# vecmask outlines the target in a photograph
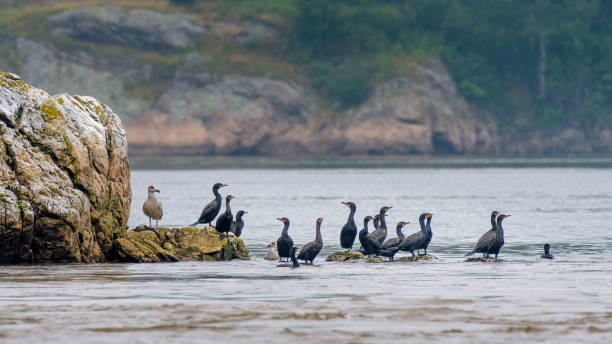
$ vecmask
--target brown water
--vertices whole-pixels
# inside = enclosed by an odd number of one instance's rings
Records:
[[[454,343],[565,342],[612,343],[612,168],[477,168],[405,168],[385,169],[363,168],[319,169],[256,169],[155,171],[147,170],[133,171],[134,198],[130,226],[146,222],[140,210],[149,183],[159,186],[166,216],[160,225],[184,225],[194,221],[204,203],[211,198],[210,185],[219,180],[231,185],[221,190],[235,196],[233,210],[248,209],[243,237],[253,257],[251,261],[138,264],[51,265],[41,266],[0,266],[0,343],[62,342],[97,343],[120,342],[151,343],[181,342],[282,343],[293,342],[349,343],[438,342]],[[338,249],[339,229],[346,220],[347,210],[339,201],[354,200],[358,206],[357,219],[375,212],[381,205],[393,205],[389,223],[410,220],[409,233],[417,230],[416,218],[421,211],[434,212],[431,252],[440,259],[413,263],[339,263],[322,261],[327,254]],[[316,262],[319,266],[304,266],[298,269],[276,268],[276,262],[264,261],[265,243],[278,237],[282,226],[274,217],[287,216],[293,221],[290,233],[298,246],[314,238],[314,218],[323,216],[324,250]],[[466,263],[463,256],[488,227],[488,215],[493,208],[514,215],[505,221],[506,241],[499,263]],[[549,242],[557,259],[551,261],[539,259],[542,243]]]

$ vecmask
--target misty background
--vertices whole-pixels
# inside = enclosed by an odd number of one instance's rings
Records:
[[[524,156],[610,153],[612,149],[612,2],[601,0],[538,0],[528,1],[502,0],[324,1],[275,0],[261,1],[227,0],[176,0],[100,1],[0,0],[0,70],[17,73],[27,82],[53,93],[91,95],[112,107],[126,125],[131,156],[169,155],[244,155],[289,156],[446,154]]]

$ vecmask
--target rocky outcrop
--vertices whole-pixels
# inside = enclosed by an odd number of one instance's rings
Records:
[[[350,261],[361,259],[364,259],[365,257],[362,253],[353,251],[348,252],[344,251],[339,251],[330,254],[327,256],[326,261],[335,261],[339,262]]]
[[[202,230],[196,227],[178,228],[161,228],[153,230],[144,226],[128,231],[126,236],[114,241],[114,255],[113,260],[125,262],[151,262],[192,261],[196,260],[203,261],[213,261],[237,259],[249,259],[249,254],[242,240],[230,233],[229,245],[225,238],[220,238],[219,234],[211,226]]]
[[[98,6],[65,11],[49,17],[48,20],[57,24],[53,34],[63,35],[74,38],[106,44],[115,44],[126,45],[149,49],[160,49],[187,48],[192,42],[192,38],[207,33],[207,28],[196,24],[194,20],[183,14],[173,13],[160,13],[149,9],[131,8],[112,6]]]
[[[113,240],[124,235],[131,202],[130,173],[127,155],[127,139],[119,117],[107,106],[91,97],[62,94],[52,96],[43,90],[32,87],[13,74],[0,73],[0,215],[0,262],[93,262],[106,261],[113,251]]]

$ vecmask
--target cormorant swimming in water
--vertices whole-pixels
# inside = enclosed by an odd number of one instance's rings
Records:
[[[346,248],[347,252],[351,250],[353,246],[357,233],[357,227],[354,220],[354,216],[356,211],[356,207],[355,203],[351,202],[340,202],[350,208],[350,213],[348,217],[347,223],[342,227],[340,235],[340,243],[342,248]]]
[[[285,267],[298,268],[301,266],[300,265],[295,255],[296,251],[296,247],[291,247],[289,251],[290,258],[292,263],[290,264],[280,264],[276,266],[278,267]]]
[[[425,223],[424,224],[425,219],[431,217],[431,214],[427,213],[422,213],[419,218],[419,223],[421,228],[421,232],[416,232],[405,238],[399,246],[399,250],[407,251],[411,252],[412,256],[414,256],[414,250],[418,250],[418,249],[422,248],[427,236],[427,231]]]
[[[386,240],[382,246],[383,249],[385,249],[397,246],[403,241],[405,237],[401,230],[405,225],[409,223],[410,222],[399,222],[396,227],[396,229],[397,237]]]
[[[323,243],[321,235],[321,229],[320,229],[323,218],[318,218],[316,221],[316,237],[314,241],[308,243],[302,247],[297,258],[306,262],[306,264],[309,260],[312,265],[313,261],[319,253],[323,247]]]
[[[293,242],[292,238],[288,235],[288,231],[290,223],[289,219],[285,217],[281,218],[276,218],[280,221],[283,222],[284,226],[281,235],[277,240],[277,251],[281,260],[284,258],[290,258],[290,251],[293,246]]]
[[[246,211],[241,210],[237,212],[235,221],[232,222],[230,231],[237,237],[240,237],[244,226],[244,222],[242,219],[243,215],[249,213]]]
[[[152,219],[156,219],[156,229],[158,226],[158,220],[162,219],[163,214],[163,210],[161,202],[157,198],[155,193],[161,193],[153,184],[148,187],[148,196],[147,200],[143,203],[143,212],[149,219],[150,224],[149,227],[152,227]]]
[[[491,249],[495,242],[497,235],[497,228],[496,217],[500,214],[495,209],[491,214],[491,224],[492,228],[481,236],[477,242],[474,249],[469,253],[465,255],[467,256],[472,255],[476,253],[482,253],[484,257],[489,257],[487,256],[491,253]]]
[[[381,248],[381,247],[375,236],[371,233],[368,234],[368,222],[373,219],[371,216],[366,216],[364,219],[364,227],[359,233],[359,239],[362,247],[366,255],[378,254],[377,253]]]
[[[387,235],[387,226],[385,218],[385,214],[388,210],[392,208],[392,207],[385,206],[380,209],[379,217],[380,219],[380,223],[379,228],[378,228],[372,233],[378,242],[379,246],[383,244]]]
[[[429,213],[430,215],[428,219],[427,217],[426,227],[427,233],[426,238],[423,244],[424,254],[426,257],[427,253],[427,248],[429,244],[431,241],[433,234],[431,228],[431,222],[433,215],[433,213]]]
[[[499,252],[501,248],[504,244],[504,233],[502,225],[502,220],[512,215],[508,215],[500,214],[497,217],[496,226],[496,230],[494,231],[494,235],[489,235],[490,231],[486,233],[479,240],[474,250],[466,255],[470,255],[479,252],[484,254],[484,256],[488,258],[490,254],[495,254],[495,259],[497,259]]]
[[[226,198],[226,208],[225,212],[218,217],[215,226],[216,231],[220,233],[225,233],[225,234],[229,243],[229,237],[228,233],[230,232],[233,219],[233,215],[230,206],[230,202],[233,198],[233,196],[229,195]]]
[[[192,227],[198,224],[206,224],[207,222],[210,227],[212,222],[220,211],[222,198],[218,191],[221,188],[228,185],[220,183],[214,184],[212,189],[215,197],[215,199],[206,205],[202,211],[200,217],[195,223],[191,224]]]
[[[554,256],[549,252],[550,248],[550,246],[549,244],[545,244],[544,247],[544,254],[541,255],[541,258],[550,259],[554,259]]]

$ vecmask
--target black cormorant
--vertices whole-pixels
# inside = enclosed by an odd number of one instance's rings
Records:
[[[388,210],[392,208],[392,207],[385,206],[380,209],[379,217],[380,219],[380,223],[379,228],[378,228],[372,233],[376,239],[379,243],[379,246],[383,244],[386,238],[387,234],[387,226],[385,218],[385,214]]]
[[[281,260],[284,258],[290,258],[290,251],[293,246],[293,242],[292,238],[288,235],[288,231],[290,224],[289,218],[284,217],[282,218],[276,218],[280,221],[283,222],[284,226],[281,235],[277,240],[277,251]]]
[[[236,237],[240,237],[244,226],[244,222],[242,218],[243,215],[249,213],[246,211],[241,210],[237,212],[236,217],[234,222],[233,220],[231,227],[231,231]]]
[[[504,219],[511,216],[511,215],[498,214],[497,218],[495,231],[491,235],[491,231],[489,231],[482,236],[479,240],[474,250],[466,255],[471,255],[478,252],[483,253],[485,257],[489,257],[490,254],[495,254],[495,259],[497,259],[499,253],[501,248],[504,244],[504,233],[502,225],[503,218]]]
[[[278,264],[277,267],[285,267],[298,268],[301,266],[295,256],[297,247],[291,247],[289,251],[290,259],[291,259],[291,263],[289,264],[283,263],[285,264]]]
[[[541,255],[541,258],[550,259],[554,259],[554,256],[549,252],[550,248],[550,246],[549,244],[545,244],[544,247],[544,254]]]
[[[323,218],[318,218],[316,221],[316,236],[315,240],[304,245],[301,249],[297,258],[306,262],[306,264],[309,260],[312,265],[313,261],[319,253],[323,247],[323,243],[321,235],[321,229],[320,229]]]
[[[220,233],[224,233],[226,236],[229,243],[229,237],[228,233],[230,232],[233,220],[233,216],[230,205],[230,202],[233,198],[233,196],[229,195],[226,198],[226,208],[225,212],[218,217],[215,226],[216,231]]]
[[[431,216],[429,213],[422,213],[419,218],[419,223],[421,228],[421,232],[416,232],[405,238],[399,246],[399,250],[407,251],[411,252],[412,256],[414,256],[414,250],[418,250],[418,249],[422,248],[427,236],[427,231],[425,223],[424,224],[425,219]]]
[[[364,219],[364,227],[359,233],[359,239],[362,247],[364,251],[367,255],[377,254],[381,247],[378,241],[372,232],[368,234],[368,222],[373,219],[371,216],[366,216]]]
[[[380,226],[380,217],[377,213],[373,218],[373,225],[375,230],[379,230],[378,229]]]
[[[389,257],[391,262],[392,261],[394,260],[394,255],[400,250],[399,246],[392,246],[394,247],[389,247],[385,249],[381,249],[377,251],[378,255],[388,257]]]
[[[477,242],[474,248],[470,253],[466,254],[466,256],[472,255],[476,253],[482,253],[486,258],[491,253],[491,249],[494,244],[497,233],[497,227],[496,218],[499,214],[499,212],[494,210],[491,214],[491,224],[492,228],[481,236]]]
[[[195,223],[191,224],[192,227],[198,224],[206,224],[207,222],[210,227],[212,222],[220,211],[222,198],[218,191],[221,187],[227,186],[227,184],[218,183],[214,184],[212,189],[215,196],[215,199],[206,205],[202,211],[200,217]]]
[[[389,239],[382,244],[382,249],[385,249],[397,246],[403,241],[405,237],[401,230],[405,225],[409,223],[410,222],[399,222],[396,227],[396,229],[397,237]]]
[[[354,220],[354,216],[356,211],[356,207],[355,203],[351,202],[341,202],[345,205],[350,208],[350,212],[348,218],[347,223],[342,227],[340,235],[340,243],[342,248],[346,248],[347,252],[351,250],[353,246],[357,233],[357,227]]]
[[[426,257],[427,253],[427,248],[429,244],[431,241],[433,234],[431,228],[431,222],[433,215],[433,213],[428,213],[431,215],[427,218],[426,227],[427,233],[426,238],[423,244],[424,254]]]

